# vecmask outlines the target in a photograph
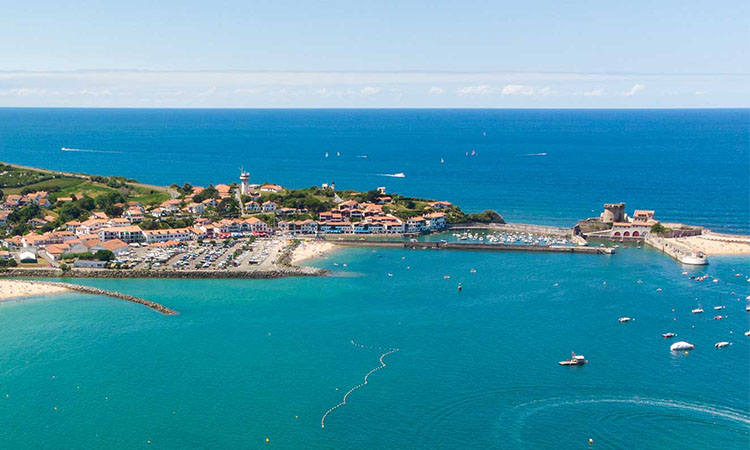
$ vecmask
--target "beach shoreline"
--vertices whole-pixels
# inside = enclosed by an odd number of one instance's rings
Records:
[[[326,254],[335,249],[336,245],[331,242],[320,240],[302,240],[298,246],[294,250],[292,254],[291,264],[296,265],[301,262],[324,257]]]
[[[71,291],[64,287],[36,283],[32,281],[17,280],[11,279],[4,279],[0,278],[0,301],[11,300],[29,297],[53,295]]]
[[[693,249],[704,253],[709,256],[750,255],[750,237],[741,235],[731,235],[712,233],[707,233],[702,235],[680,238],[675,238],[676,241]]]

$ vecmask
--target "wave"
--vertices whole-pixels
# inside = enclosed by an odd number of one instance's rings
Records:
[[[91,149],[86,149],[70,148],[62,147],[60,151],[69,152],[94,153],[115,154],[121,154],[124,152],[118,151],[99,150]]]
[[[377,174],[380,176],[390,177],[401,178],[405,178],[406,176],[404,173],[400,172],[399,173],[387,174]]]
[[[365,159],[368,158],[368,155],[356,155],[357,158],[361,158]]]
[[[526,156],[545,156],[549,155],[545,152],[540,152],[542,153],[530,153],[523,155]]]

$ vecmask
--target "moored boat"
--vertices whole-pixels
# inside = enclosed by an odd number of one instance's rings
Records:
[[[566,360],[560,361],[559,361],[558,365],[569,366],[578,366],[586,364],[588,362],[583,355],[576,355],[573,351],[571,357],[571,358]]]
[[[694,349],[694,345],[689,343],[690,342],[682,341],[678,341],[680,342],[676,342],[670,346],[670,351],[675,351],[692,350]]]

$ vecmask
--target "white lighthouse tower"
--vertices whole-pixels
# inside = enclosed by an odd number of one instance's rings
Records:
[[[240,182],[241,180],[240,193],[243,195],[249,195],[250,190],[249,186],[250,174],[249,172],[244,171],[244,166],[242,169],[241,167]]]

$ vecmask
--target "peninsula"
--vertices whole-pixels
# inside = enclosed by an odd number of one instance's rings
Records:
[[[657,248],[684,264],[707,264],[706,254],[750,253],[750,237],[713,234],[702,227],[659,222],[652,210],[636,210],[631,217],[626,214],[624,203],[605,204],[601,216],[585,219],[569,228],[524,224],[507,224],[495,210],[467,214],[458,206],[446,201],[403,196],[380,187],[369,191],[337,190],[334,182],[303,189],[289,189],[273,183],[250,184],[250,174],[242,170],[237,183],[200,186],[186,184],[164,187],[141,184],[132,179],[53,171],[0,163],[0,277],[77,277],[268,278],[325,275],[325,270],[298,265],[302,261],[319,256],[338,246],[390,246],[407,248],[570,252],[589,254],[612,254],[619,243],[638,243]],[[442,232],[440,242],[419,236]]]

